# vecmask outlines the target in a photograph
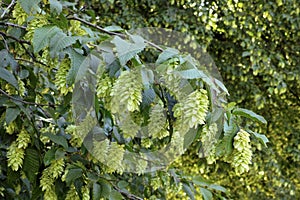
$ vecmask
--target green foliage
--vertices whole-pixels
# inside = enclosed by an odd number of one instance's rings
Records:
[[[299,182],[297,170],[299,166],[299,104],[299,36],[299,9],[296,1],[258,1],[252,2],[220,1],[216,2],[164,1],[111,1],[84,1],[72,2],[51,0],[35,1],[17,1],[9,7],[10,2],[1,3],[0,42],[0,114],[0,172],[0,196],[6,199],[102,199],[177,199],[270,198],[294,199],[299,196]],[[203,67],[210,62],[196,53],[188,56],[175,41],[174,47],[162,46],[156,48],[142,35],[124,32],[128,29],[147,26],[166,27],[183,32],[188,31],[196,36],[204,50],[212,55],[225,80],[226,88],[221,81],[211,77],[208,72],[211,66]],[[71,106],[80,100],[79,95],[72,100],[73,89],[85,72],[80,69],[91,65],[103,67],[92,77],[97,77],[94,89],[95,118],[86,117],[79,125],[74,120]],[[149,164],[140,152],[150,152],[163,148],[168,144],[177,151],[169,154],[186,153],[162,171],[144,173]],[[129,167],[136,166],[135,171],[138,175],[126,171],[122,164],[127,158],[129,152],[139,152],[138,156],[129,161]],[[141,139],[135,137],[144,125],[148,125],[149,137]],[[252,110],[238,108],[233,104],[226,103],[224,96],[230,93],[229,100],[237,102],[238,107],[245,107]],[[157,66],[156,70],[144,66],[151,59]],[[212,136],[220,134],[210,147],[207,142]],[[211,149],[209,157],[203,157],[205,147]],[[192,86],[184,94],[181,87],[188,84]],[[90,147],[94,145],[99,152],[91,154]],[[270,151],[259,151],[268,144]],[[100,126],[96,131],[92,128],[96,122]],[[121,116],[123,110],[129,111],[129,115]],[[102,51],[101,56],[89,52]],[[80,109],[87,112],[85,103]],[[259,126],[256,122],[266,124],[267,119],[267,126]],[[191,148],[185,149],[186,144],[191,144]],[[196,130],[196,134],[191,133],[192,128]],[[148,53],[149,48],[156,53]],[[247,184],[246,188],[239,187]]]

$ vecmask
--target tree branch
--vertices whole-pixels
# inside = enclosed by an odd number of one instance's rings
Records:
[[[1,31],[0,30],[0,34],[5,37],[8,38],[10,38],[22,44],[25,43],[26,44],[30,44],[30,42],[26,40],[22,40],[15,37],[11,35],[9,35]]]
[[[69,16],[68,19],[72,20],[76,20],[82,22],[82,23],[97,29],[98,30],[105,33],[109,35],[113,35],[118,36],[122,38],[125,38],[126,36],[125,34],[113,32],[105,30],[104,28],[89,22],[76,16]],[[164,52],[164,49],[153,43],[149,41],[145,40],[145,44],[146,43],[158,50],[162,52],[163,50]]]
[[[0,18],[3,18],[5,16],[6,12],[8,12],[11,7],[15,4],[15,0],[12,0],[11,2],[6,9],[5,9]]]
[[[115,190],[116,190],[123,196],[127,199],[134,200],[143,200],[143,198],[141,198],[130,193],[126,193],[128,192],[122,190],[116,186],[114,184],[113,186]]]
[[[22,99],[19,99],[11,96],[7,93],[1,89],[0,88],[0,93],[1,93],[5,96],[12,100],[20,102],[24,104],[39,106],[51,106],[47,104],[41,104],[33,102],[29,102]]]
[[[0,25],[8,26],[20,28],[25,30],[27,28],[24,26],[20,26],[22,25],[15,24],[8,22],[0,22]]]

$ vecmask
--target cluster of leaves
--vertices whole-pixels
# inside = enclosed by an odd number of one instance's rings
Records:
[[[220,159],[231,163],[233,168],[237,168],[239,173],[247,170],[251,157],[251,147],[249,143],[249,133],[263,145],[268,141],[265,136],[251,131],[246,126],[242,126],[242,116],[257,122],[266,123],[265,119],[249,110],[238,108],[233,104],[227,104],[224,100],[224,95],[228,92],[223,84],[209,75],[192,56],[171,48],[159,47],[144,40],[141,36],[128,34],[115,25],[104,28],[93,24],[100,19],[89,9],[83,12],[80,4],[64,1],[22,1],[4,2],[1,8],[0,40],[0,94],[0,107],[1,113],[0,122],[1,172],[0,195],[8,199],[69,199],[73,198],[92,199],[139,199],[194,198],[199,195],[206,199],[212,199],[213,194],[220,198],[227,195],[225,188],[187,172],[186,163],[176,162],[167,168],[155,172],[145,173],[146,165],[140,161],[137,171],[140,175],[130,173],[122,169],[122,160],[126,151],[152,151],[168,143],[173,147],[183,146],[180,153],[192,142],[194,149],[188,149],[187,154],[195,152],[201,156],[203,149],[217,129],[222,133],[219,139],[213,142],[213,154],[209,153],[211,164]],[[78,110],[87,112],[84,120],[76,125],[72,113],[72,97],[77,101],[81,97],[72,96],[73,90],[76,85],[80,67],[87,59],[94,56],[90,54],[93,50],[103,52],[99,60],[104,64],[100,74],[93,74],[98,78],[94,92],[97,97],[92,105],[87,102]],[[149,140],[141,141],[135,137],[139,130],[131,131],[134,126],[122,118],[121,112],[125,110],[130,112],[138,129],[145,124],[149,126]],[[94,125],[94,121],[88,117],[88,105],[95,109],[96,123],[100,124],[98,135],[89,134]],[[104,1],[100,5],[91,1],[87,8],[98,5],[107,6],[104,10],[112,8],[117,9],[121,2]],[[146,69],[142,58],[156,61],[157,69]],[[97,147],[99,157],[92,154],[89,148],[91,137],[97,137],[92,143]],[[181,87],[184,83],[192,86],[188,94],[182,94]],[[214,106],[216,102],[224,102],[223,107],[220,112]],[[145,52],[146,47],[155,49],[157,53],[153,55]],[[190,129],[195,129],[196,136],[188,134]],[[233,163],[235,158],[240,158],[244,162]],[[248,135],[243,133],[241,127],[246,128]],[[222,122],[220,126],[215,125],[218,120]],[[164,119],[166,124],[158,126]],[[101,163],[102,158],[106,163]]]

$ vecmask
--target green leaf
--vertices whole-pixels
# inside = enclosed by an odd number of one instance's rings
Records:
[[[229,94],[229,93],[227,89],[223,83],[217,79],[214,79],[215,82],[217,86],[221,88],[221,90],[223,90],[228,96]]]
[[[9,71],[4,68],[0,68],[0,79],[2,79],[6,81],[13,86],[18,90],[19,89],[18,82],[13,74]]]
[[[166,48],[159,56],[157,60],[156,59],[156,64],[160,64],[173,57],[179,54],[179,51],[176,49],[170,48]]]
[[[62,50],[71,45],[74,44],[79,37],[75,36],[77,37],[68,36],[64,33],[63,32],[59,32],[53,36],[50,40],[50,56],[53,57],[57,56]]]
[[[236,134],[238,130],[238,128],[236,124],[235,124],[233,119],[231,118],[229,122],[227,123],[226,121],[224,124],[224,136],[221,141],[217,146],[216,149],[216,153],[218,156],[227,155],[231,154],[231,153],[233,150],[233,139]]]
[[[118,58],[120,62],[120,63],[123,67],[127,62],[144,49],[146,45],[143,38],[137,35],[130,35],[131,40],[132,38],[133,43],[132,43],[120,38],[119,36],[115,36],[113,40],[111,42],[116,46]]]
[[[148,88],[150,89],[145,89],[142,94],[142,105],[150,105],[154,100],[156,96],[156,94],[153,88]]]
[[[209,186],[211,183],[211,181],[205,179],[201,176],[195,176],[194,178],[193,176],[192,182],[197,185],[202,186]]]
[[[56,26],[44,26],[40,28],[39,28],[34,31],[33,40],[32,42],[33,44],[34,53],[36,53],[43,49],[45,47],[49,44],[50,38],[59,33],[63,31]]]
[[[43,159],[44,163],[46,166],[50,164],[53,159],[54,161],[55,157],[55,153],[56,149],[54,148],[52,148],[46,152]]]
[[[254,132],[250,130],[247,130],[247,132],[249,132],[253,134],[261,143],[262,144],[266,147],[267,147],[267,144],[265,144],[269,142],[269,141],[267,137],[263,134],[261,134]]]
[[[141,75],[143,84],[147,90],[153,83],[154,81],[154,75],[152,70],[151,69],[143,68],[141,70]]]
[[[6,114],[5,119],[7,124],[9,124],[17,118],[17,117],[20,113],[20,109],[18,108],[7,108],[6,110]]]
[[[15,60],[13,56],[5,49],[2,49],[0,52],[0,68],[2,67],[4,68],[8,66],[11,66],[11,69],[15,70],[18,65],[18,64]]]
[[[114,190],[110,193],[109,200],[122,200],[123,198],[123,197],[118,191]]]
[[[49,133],[43,133],[42,135],[46,136],[52,141],[57,144],[61,145],[62,146],[66,149],[68,149],[68,145],[67,141],[65,137],[61,135],[56,135]]]
[[[204,200],[212,200],[213,198],[213,197],[212,193],[208,190],[204,188],[200,188],[200,191]]]
[[[121,189],[125,188],[130,184],[126,181],[122,180],[118,182],[117,186]]]
[[[62,11],[62,5],[59,1],[55,0],[49,0],[50,5],[50,9],[51,13],[53,12],[57,12],[57,14],[60,14]]]
[[[119,26],[109,26],[104,28],[106,31],[116,32],[120,32],[125,30]]]
[[[188,184],[184,183],[183,182],[183,186],[182,184],[184,192],[186,193],[191,200],[195,200],[194,193]]]
[[[99,184],[95,183],[93,183],[92,198],[94,200],[100,200],[101,196],[101,186]]]
[[[264,124],[268,123],[267,122],[264,117],[261,117],[263,116],[257,114],[250,110],[241,108],[237,108],[235,109],[234,109],[232,113],[235,115],[239,115],[253,120],[259,122],[263,123]]]
[[[60,148],[56,150],[55,155],[55,159],[57,160],[61,158],[64,158],[66,153],[63,149]]]
[[[80,54],[72,49],[68,51],[67,52],[71,61],[71,67],[69,71],[68,72],[66,79],[68,84],[73,84],[75,82],[76,76],[81,65],[86,57]]]
[[[213,82],[211,78],[208,76],[201,70],[195,68],[193,69],[192,69],[176,71],[174,72],[176,73],[182,77],[182,78],[187,79],[201,79],[214,90],[218,93],[220,92],[219,90]]]
[[[207,75],[206,75],[201,71],[197,69],[187,69],[189,70],[176,71],[182,78],[189,79],[206,79],[208,78]]]
[[[209,188],[212,189],[226,193],[227,192],[226,188],[223,187],[219,185],[213,184],[209,185]]]
[[[36,12],[39,12],[40,10],[39,6],[37,5],[39,4],[41,0],[19,0],[21,5],[21,6],[26,13],[28,14]]]
[[[66,183],[69,185],[76,180],[76,179],[81,177],[82,175],[82,169],[80,168],[74,168],[76,169],[71,169],[69,170],[67,175],[66,178]]]
[[[252,54],[248,51],[246,51],[242,53],[242,57],[246,57],[251,55]]]
[[[23,167],[23,170],[30,181],[30,182],[35,183],[37,175],[39,171],[40,163],[40,156],[37,150],[31,148],[27,148],[25,152]]]
[[[99,182],[101,186],[101,197],[108,198],[110,197],[110,194],[112,190],[112,188],[110,184],[111,183],[106,182],[108,181],[103,180],[99,180]]]

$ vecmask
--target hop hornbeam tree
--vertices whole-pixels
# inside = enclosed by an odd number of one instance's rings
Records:
[[[252,145],[259,143],[265,146],[268,141],[265,135],[252,132],[244,121],[251,121],[266,124],[266,120],[261,116],[249,110],[237,107],[235,103],[227,103],[224,97],[228,92],[225,86],[218,80],[211,76],[198,60],[185,52],[153,43],[136,34],[131,34],[117,26],[102,27],[95,23],[94,13],[84,13],[80,4],[66,1],[47,0],[39,1],[12,0],[1,3],[0,42],[0,109],[1,173],[0,196],[6,199],[182,199],[213,199],[213,197],[223,199],[231,195],[225,188],[204,178],[200,172],[193,174],[187,172],[183,165],[190,151],[196,152],[195,160],[201,160],[204,165],[214,165],[218,162],[228,162],[227,169],[235,172],[237,177],[251,169]],[[93,62],[96,57],[100,64],[100,71],[90,71],[97,82],[92,86],[95,97],[92,105],[76,106],[81,97],[74,95],[80,81],[80,70],[87,60]],[[167,163],[161,169],[154,171],[146,170],[152,163],[141,153],[157,151],[167,146],[172,150],[163,152],[168,159],[175,155],[177,159]],[[131,158],[136,174],[127,169],[133,165],[124,166],[124,161],[131,152],[136,152],[140,156]],[[75,113],[85,111],[85,118],[78,123],[71,112],[76,103]],[[148,127],[148,137],[144,138],[137,137],[144,125]],[[153,60],[156,65],[153,69],[145,67],[148,60]],[[99,127],[99,134],[90,134],[96,123]],[[95,109],[92,118],[89,108]],[[107,65],[111,57],[114,61]],[[95,56],[93,52],[101,52]],[[90,144],[94,150],[90,152]]]

